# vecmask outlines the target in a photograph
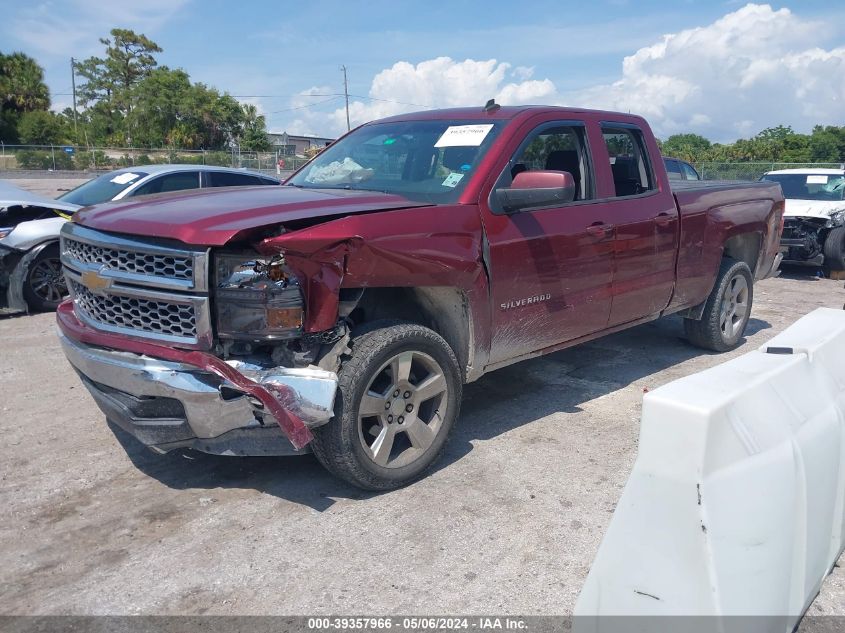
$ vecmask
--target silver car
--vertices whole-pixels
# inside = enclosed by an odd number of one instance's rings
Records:
[[[54,310],[67,294],[59,260],[58,237],[62,224],[80,207],[137,196],[211,187],[278,185],[280,180],[258,173],[212,166],[186,165],[150,165],[113,171],[93,179],[66,193],[55,200],[20,189],[0,180],[0,313]]]

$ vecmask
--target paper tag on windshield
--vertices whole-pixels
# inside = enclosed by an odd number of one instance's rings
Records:
[[[454,188],[460,182],[464,175],[460,173],[451,173],[442,183],[443,186],[451,187]]]
[[[491,124],[475,124],[471,125],[449,126],[434,145],[434,147],[448,147],[463,146],[467,147],[471,146],[475,147],[480,146],[487,135],[494,126]]]
[[[806,184],[827,184],[828,180],[828,175],[808,175],[806,178]]]
[[[140,177],[140,175],[134,173],[128,172],[126,173],[118,174],[109,181],[111,182],[122,185],[127,184]]]

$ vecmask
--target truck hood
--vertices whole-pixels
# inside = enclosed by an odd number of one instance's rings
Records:
[[[808,217],[824,219],[829,219],[834,212],[845,210],[845,201],[823,201],[792,199],[786,199],[784,217]]]
[[[150,236],[174,239],[190,245],[213,246],[224,245],[238,234],[255,229],[300,220],[415,207],[432,206],[428,203],[414,202],[400,196],[370,191],[307,189],[288,186],[257,186],[201,190],[142,197],[132,200],[106,203],[83,209],[74,216],[75,222],[93,229],[142,236]]]

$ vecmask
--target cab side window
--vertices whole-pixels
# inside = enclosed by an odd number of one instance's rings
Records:
[[[512,158],[496,187],[509,187],[517,174],[527,171],[544,170],[571,172],[576,188],[574,201],[585,200],[593,197],[591,180],[589,176],[588,162],[584,130],[582,126],[566,125],[543,125],[529,135]]]
[[[622,197],[639,195],[655,189],[654,179],[648,159],[642,132],[635,127],[623,126],[616,127],[611,124],[604,124],[601,129],[608,151],[615,189],[615,197]]]

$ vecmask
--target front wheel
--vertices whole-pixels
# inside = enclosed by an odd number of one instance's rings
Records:
[[[31,263],[23,284],[23,296],[30,310],[35,312],[54,311],[69,293],[63,275],[61,262],[59,258],[59,248],[57,243],[46,247],[39,253]]]
[[[845,270],[845,227],[837,227],[830,230],[825,240],[824,247],[824,262],[826,269],[838,271]]]
[[[722,262],[715,284],[706,302],[701,320],[684,319],[685,331],[690,342],[699,347],[720,352],[728,351],[737,347],[743,335],[749,319],[753,300],[753,277],[749,266],[744,262],[725,257]]]
[[[373,325],[351,339],[352,355],[342,365],[338,375],[339,391],[332,420],[327,424],[314,430],[313,450],[318,459],[331,472],[356,486],[371,490],[388,490],[407,484],[422,475],[438,458],[458,415],[462,388],[461,376],[455,355],[445,340],[432,330],[417,324],[386,322]]]

